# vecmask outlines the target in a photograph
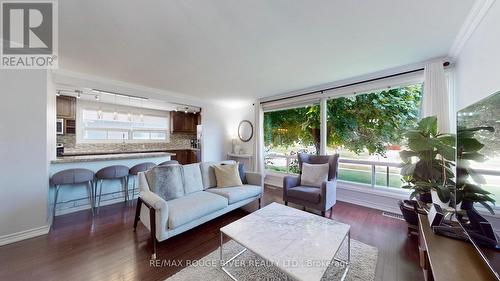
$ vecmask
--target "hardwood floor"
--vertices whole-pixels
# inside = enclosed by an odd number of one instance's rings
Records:
[[[136,233],[132,230],[135,206],[126,206],[122,203],[100,208],[100,214],[93,219],[89,210],[57,217],[50,233],[43,236],[0,247],[0,280],[163,280],[180,270],[183,266],[163,267],[150,266],[151,245],[148,232],[140,222]],[[378,248],[378,257],[376,281],[402,280],[407,281],[424,279],[418,265],[417,238],[406,236],[406,224],[398,220],[382,216],[379,211],[338,201],[333,210],[333,218],[351,225],[352,238]],[[158,251],[158,258],[186,261],[200,258],[218,248],[219,243],[219,228],[244,216],[249,212],[239,209],[218,218],[159,244]],[[281,202],[281,190],[266,188],[263,200],[263,206],[272,202]]]

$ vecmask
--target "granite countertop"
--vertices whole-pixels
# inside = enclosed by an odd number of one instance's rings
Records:
[[[85,156],[90,155],[88,156],[105,155],[131,154],[146,153],[155,153],[175,151],[190,150],[197,151],[201,150],[198,148],[194,148],[188,147],[190,148],[180,148],[153,150],[146,150],[128,151],[124,152],[122,151],[70,151],[66,151],[65,150],[64,157],[71,156]]]
[[[66,163],[86,162],[99,161],[117,160],[128,159],[137,159],[144,158],[157,157],[174,156],[176,153],[160,152],[144,152],[142,153],[134,153],[108,154],[90,155],[68,156],[59,157],[51,161],[51,164]]]

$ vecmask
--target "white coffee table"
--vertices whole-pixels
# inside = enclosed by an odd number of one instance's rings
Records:
[[[225,266],[248,249],[266,261],[272,263],[280,270],[297,280],[321,280],[330,264],[335,261],[339,262],[345,268],[340,280],[344,280],[349,269],[350,259],[350,226],[339,222],[276,203],[273,203],[228,225],[221,228],[220,262],[221,268],[234,280],[238,280],[228,270]],[[223,242],[224,234],[246,248],[227,261],[223,261]],[[347,242],[347,261],[336,257],[339,249]]]

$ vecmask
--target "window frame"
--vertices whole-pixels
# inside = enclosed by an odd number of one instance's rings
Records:
[[[91,144],[112,144],[135,143],[169,143],[171,132],[170,133],[171,126],[170,111],[165,111],[133,107],[103,103],[99,103],[87,101],[77,101],[76,120],[76,143]],[[87,128],[84,126],[83,115],[83,110],[99,110],[106,112],[130,113],[133,115],[137,115],[142,114],[146,116],[158,117],[166,119],[166,129],[144,128],[127,129],[119,128]],[[107,139],[103,140],[89,139],[84,139],[84,134],[85,130],[100,131],[127,131],[128,139]],[[133,133],[138,131],[143,132],[164,132],[166,136],[164,140],[138,139],[133,139]]]

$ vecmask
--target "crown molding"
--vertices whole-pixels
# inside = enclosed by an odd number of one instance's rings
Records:
[[[455,39],[449,51],[449,55],[452,59],[456,59],[460,54],[463,48],[481,22],[488,12],[496,0],[476,0],[473,6]]]

